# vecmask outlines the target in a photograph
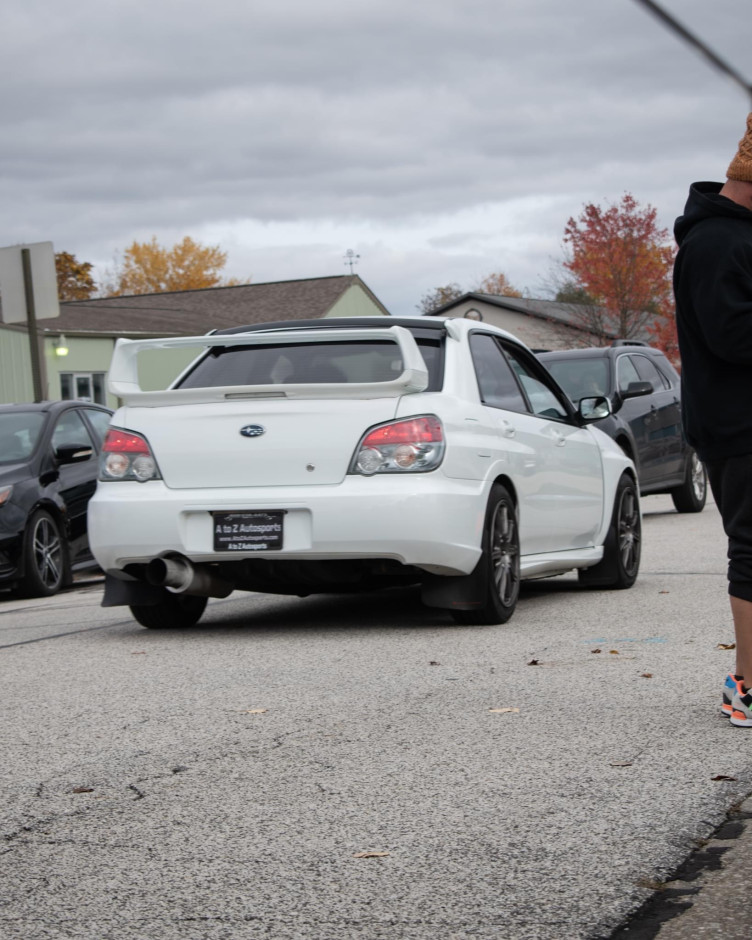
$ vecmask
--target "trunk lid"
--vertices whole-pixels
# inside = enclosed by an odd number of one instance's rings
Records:
[[[314,485],[334,485],[343,481],[360,438],[373,425],[391,421],[395,416],[399,398],[364,400],[331,399],[265,400],[194,404],[189,407],[125,408],[114,417],[113,424],[146,436],[165,483],[170,488],[216,488]]]

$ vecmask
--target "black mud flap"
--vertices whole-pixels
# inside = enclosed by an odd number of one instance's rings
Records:
[[[150,606],[164,600],[165,588],[154,586],[142,581],[131,580],[127,582],[106,573],[105,578],[104,592],[101,607],[128,606]]]
[[[426,575],[422,583],[421,601],[425,606],[448,609],[463,610],[474,610],[483,606],[487,588],[486,577],[481,559],[469,575],[461,576],[448,576]]]

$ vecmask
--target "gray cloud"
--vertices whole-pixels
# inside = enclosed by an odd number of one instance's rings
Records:
[[[53,5],[49,0],[28,0],[5,14],[0,41],[0,74],[7,92],[0,102],[0,244],[52,239],[57,247],[101,264],[134,239],[217,233],[233,267],[247,273],[252,258],[255,280],[334,273],[349,232],[362,239],[360,273],[380,296],[384,290],[402,307],[441,271],[441,284],[484,264],[512,264],[528,283],[558,245],[566,219],[586,201],[618,200],[625,190],[657,206],[666,225],[680,209],[692,178],[720,178],[740,138],[749,101],[632,0],[443,0],[417,5],[392,0],[255,2],[170,0]],[[746,68],[752,12],[747,1],[667,0],[663,4],[741,71]],[[502,231],[514,217],[520,238],[504,240],[504,258],[488,232],[469,233],[451,231],[451,216],[490,206]],[[295,241],[279,245],[249,244],[241,233],[247,221],[257,238],[266,226],[297,226]],[[401,264],[406,250],[380,248],[408,228],[429,239],[434,219],[434,240],[413,246],[410,265]],[[301,226],[330,225],[332,243],[301,237]],[[523,199],[544,201],[550,210],[511,211]],[[328,270],[310,270],[331,252]]]

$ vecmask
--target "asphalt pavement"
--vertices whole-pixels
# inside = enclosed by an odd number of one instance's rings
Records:
[[[751,932],[748,923],[752,904],[747,866],[752,850],[752,799],[748,799],[730,812],[727,820],[713,835],[684,861],[672,878],[656,886],[655,894],[613,936],[613,940],[738,940],[749,940]]]
[[[0,601],[0,754],[0,933],[4,940],[298,940],[605,940],[612,937],[737,937],[717,919],[745,901],[738,859],[750,856],[745,800],[752,790],[751,738],[719,715],[720,682],[733,663],[733,637],[725,591],[725,541],[714,505],[697,515],[677,515],[666,497],[644,500],[644,561],[639,581],[631,591],[582,591],[571,577],[529,584],[512,622],[502,627],[457,627],[441,612],[423,610],[409,591],[349,598],[272,598],[242,594],[211,603],[199,628],[178,634],[143,630],[121,609],[101,609],[95,582],[46,601]]]

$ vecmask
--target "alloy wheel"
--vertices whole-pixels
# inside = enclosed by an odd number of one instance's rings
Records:
[[[37,521],[32,532],[32,554],[37,573],[42,584],[47,588],[53,590],[58,587],[62,579],[63,553],[62,543],[56,527],[53,521],[45,515],[40,517]]]
[[[639,505],[636,492],[631,486],[623,490],[620,497],[617,528],[618,545],[622,563],[625,573],[632,575],[639,563],[641,531]]]
[[[505,501],[500,501],[494,514],[491,536],[491,559],[494,582],[497,594],[502,604],[506,607],[513,603],[517,594],[519,583],[519,549],[516,520],[514,509]]]

